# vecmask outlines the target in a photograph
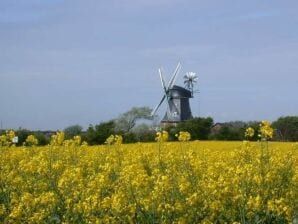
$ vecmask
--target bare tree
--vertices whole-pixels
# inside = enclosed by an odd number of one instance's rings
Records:
[[[133,108],[126,112],[120,115],[115,121],[115,129],[116,131],[120,131],[125,133],[130,131],[136,124],[137,120],[143,120],[141,119],[150,120],[154,118],[151,116],[152,109],[151,109],[148,107],[133,107]]]

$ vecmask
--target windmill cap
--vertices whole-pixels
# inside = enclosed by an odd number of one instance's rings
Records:
[[[169,88],[169,93],[170,97],[175,98],[191,98],[192,96],[191,91],[188,90],[180,86],[174,85],[170,90]]]

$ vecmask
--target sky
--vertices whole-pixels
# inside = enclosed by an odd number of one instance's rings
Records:
[[[88,0],[84,1],[74,0],[25,0],[0,0],[0,128],[26,128],[32,130],[60,130],[71,125],[78,124],[86,128],[91,124],[95,124],[115,118],[135,106],[146,106],[153,108],[158,104],[163,94],[157,68],[163,67],[168,81],[179,60],[183,66],[175,84],[183,86],[183,75],[187,72],[196,72],[198,76],[197,88],[199,92],[190,100],[193,116],[205,117],[210,116],[217,122],[241,120],[246,121],[267,119],[273,121],[282,116],[298,116],[298,104],[298,5],[298,1],[263,1],[253,0],[249,1],[153,0]],[[163,106],[159,111],[160,117],[166,112]]]

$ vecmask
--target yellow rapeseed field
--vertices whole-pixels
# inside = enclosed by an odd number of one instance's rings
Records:
[[[77,137],[73,140],[64,141],[63,133],[59,133],[52,138],[52,144],[44,147],[30,146],[17,147],[4,145],[0,148],[0,223],[287,223],[296,222],[298,215],[298,143],[250,142],[189,141],[188,133],[181,133],[180,142],[167,142],[166,133],[159,133],[156,143],[121,144],[122,136],[111,136],[104,146],[87,146]],[[35,141],[31,138],[30,143]]]

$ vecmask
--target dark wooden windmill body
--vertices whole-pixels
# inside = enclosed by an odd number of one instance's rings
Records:
[[[168,91],[168,107],[166,112],[162,120],[161,119],[161,123],[177,123],[186,120],[191,119],[192,117],[189,100],[192,96],[191,92],[188,90],[180,86],[175,85],[170,89]]]

